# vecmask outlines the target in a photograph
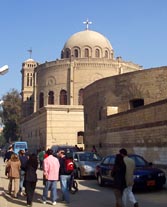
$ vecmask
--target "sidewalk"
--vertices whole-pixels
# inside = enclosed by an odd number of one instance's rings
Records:
[[[27,206],[26,203],[26,197],[20,195],[18,199],[13,198],[9,195],[7,194],[8,184],[8,179],[5,175],[5,165],[3,161],[2,157],[0,157],[0,207],[18,207]],[[39,198],[40,200],[43,190],[42,172],[41,170],[37,170],[38,178],[38,180],[35,192],[34,198],[33,207],[50,207],[51,205],[50,201],[48,200],[49,201],[45,204],[40,203]],[[56,206],[58,207],[73,206],[72,204],[70,205],[69,203],[68,205],[65,203],[57,202]],[[60,194],[60,190],[59,181],[58,184],[58,195]],[[72,200],[72,195],[71,197],[71,202]]]

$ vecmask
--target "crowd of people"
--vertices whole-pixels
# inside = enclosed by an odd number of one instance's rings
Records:
[[[68,203],[70,202],[69,190],[70,188],[70,181],[73,171],[67,171],[66,166],[66,160],[65,151],[61,150],[57,152],[56,157],[54,153],[53,155],[53,150],[49,149],[47,151],[41,150],[36,154],[26,154],[24,150],[20,150],[18,155],[14,153],[11,146],[10,146],[4,157],[4,161],[6,164],[5,174],[9,179],[8,190],[8,194],[14,197],[14,198],[18,198],[18,195],[22,196],[26,196],[27,202],[27,206],[32,206],[33,198],[37,182],[37,173],[38,165],[41,170],[43,170],[43,184],[44,186],[42,195],[40,200],[44,205],[46,202],[48,197],[48,193],[50,190],[50,198],[52,205],[56,205],[56,201],[58,197],[57,194],[57,182],[60,181],[60,183],[62,194],[62,201]]]
[[[39,163],[39,167],[43,172],[43,184],[44,186],[42,195],[40,201],[45,205],[48,198],[48,193],[50,190],[50,198],[52,205],[56,205],[57,197],[58,199],[57,190],[57,182],[60,181],[60,183],[62,194],[62,201],[70,204],[70,196],[69,192],[71,179],[73,172],[67,170],[66,163],[66,156],[64,150],[59,150],[56,155],[53,154],[53,150],[49,149],[45,152],[42,148],[38,154],[27,154],[24,150],[20,150],[18,155],[13,152],[11,145],[4,158],[4,162],[6,162],[6,168],[5,173],[9,180],[8,188],[8,192],[12,197],[18,198],[18,194],[26,196],[27,202],[27,206],[32,206],[33,199],[35,188],[36,188],[38,163]],[[139,206],[134,195],[132,191],[133,185],[133,175],[135,167],[135,163],[132,159],[128,157],[127,150],[123,148],[119,152],[116,156],[115,163],[112,172],[111,176],[113,177],[113,187],[116,203],[116,207],[127,207],[130,201],[135,207]],[[12,195],[12,186],[14,190]],[[92,149],[95,150],[95,147]],[[22,189],[25,188],[25,191]]]

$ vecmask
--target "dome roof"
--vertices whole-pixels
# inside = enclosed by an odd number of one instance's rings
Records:
[[[89,50],[89,57],[90,57],[94,58],[98,56],[96,55],[97,51],[95,50],[99,50],[99,58],[102,58],[107,56],[109,58],[113,58],[113,49],[108,39],[103,35],[95,31],[90,30],[86,29],[88,30],[81,31],[72,35],[66,42],[63,48],[62,53],[62,58],[69,58],[71,54],[72,55],[76,57],[78,57],[84,58],[83,50]],[[74,55],[77,49],[78,49],[78,53],[77,56]]]
[[[69,49],[74,47],[75,46],[81,47],[86,46],[88,46],[93,47],[98,46],[102,48],[109,48],[107,49],[112,50],[112,47],[109,41],[106,37],[99,33],[94,31],[89,30],[85,30],[74,34],[69,38],[65,44],[63,49],[69,48]]]
[[[32,62],[36,62],[32,59],[30,58],[24,61],[26,63]]]

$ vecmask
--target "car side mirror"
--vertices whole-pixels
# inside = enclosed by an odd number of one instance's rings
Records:
[[[79,160],[76,158],[74,158],[74,161],[77,162]]]

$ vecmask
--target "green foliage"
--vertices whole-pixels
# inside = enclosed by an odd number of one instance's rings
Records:
[[[3,133],[6,140],[8,142],[15,140],[17,140],[20,135],[19,132],[19,124],[21,117],[21,99],[20,95],[18,91],[14,89],[13,89],[1,98],[4,101],[2,107],[3,108],[2,113],[2,121],[4,125]]]

